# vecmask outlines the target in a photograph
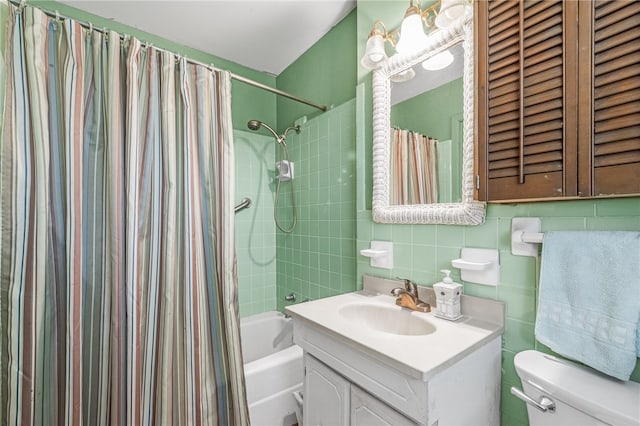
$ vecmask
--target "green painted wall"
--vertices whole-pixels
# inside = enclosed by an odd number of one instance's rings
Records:
[[[34,1],[30,0],[26,3],[51,12],[57,11],[62,15],[84,22],[90,22],[97,28],[104,28],[133,36],[145,42],[151,43],[155,46],[206,64],[212,64],[217,67],[270,86],[275,87],[276,82],[274,76],[253,70],[238,64],[174,42],[169,40],[114,21],[91,14],[56,1]],[[270,123],[276,122],[276,95],[238,81],[232,80],[232,117],[234,129],[246,129],[247,121],[254,118]],[[127,4],[122,1],[123,7]]]
[[[356,53],[356,10],[350,13],[306,52],[280,74],[276,79],[277,88],[284,91],[328,107],[337,106],[355,97],[355,89],[357,68],[354,60]],[[282,97],[277,98],[277,126],[280,132],[292,125],[294,121],[303,116],[310,118],[319,115],[321,111],[313,107]]]
[[[489,287],[465,282],[464,293],[504,301],[506,305],[506,329],[503,338],[501,419],[504,426],[516,426],[528,424],[525,404],[510,394],[510,386],[520,385],[513,364],[513,358],[517,352],[528,349],[535,349],[547,352],[552,352],[535,340],[534,330],[539,272],[539,262],[533,257],[511,256],[511,218],[516,217],[541,217],[543,231],[583,229],[640,231],[640,197],[619,199],[488,205],[486,222],[481,226],[407,225],[376,224],[371,220],[371,193],[372,105],[370,72],[359,66],[356,106],[356,133],[358,158],[366,160],[358,163],[357,208],[357,251],[368,247],[371,240],[394,241],[394,270],[387,270],[369,267],[369,258],[357,256],[357,275],[360,288],[363,273],[389,277],[404,276],[414,279],[418,284],[429,285],[441,280],[440,269],[453,269],[453,278],[460,282],[459,270],[451,268],[450,261],[459,257],[461,247],[496,248],[500,251],[501,277],[499,287]],[[398,25],[406,9],[406,2],[369,0],[358,0],[358,59],[362,55],[367,37],[375,20],[382,19],[391,29]],[[640,382],[640,361],[632,374],[632,380]]]

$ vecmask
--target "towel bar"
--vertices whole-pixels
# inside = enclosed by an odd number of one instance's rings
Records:
[[[540,232],[541,228],[541,223],[540,218],[512,218],[512,242],[511,246],[513,255],[532,256],[536,257],[538,254],[539,244],[543,243],[544,234]]]
[[[252,202],[250,198],[244,197],[239,204],[234,207],[234,212],[236,213],[247,208],[251,206]]]
[[[543,242],[544,234],[545,233],[534,233],[520,232],[520,238],[522,242],[527,243],[539,244]]]

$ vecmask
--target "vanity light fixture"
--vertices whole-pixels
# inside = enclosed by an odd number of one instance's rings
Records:
[[[468,0],[441,0],[441,5],[439,13],[435,18],[435,25],[439,28],[448,28],[454,25],[458,20],[463,18],[467,12],[469,4]]]
[[[413,68],[409,68],[405,70],[404,70],[389,77],[390,81],[398,83],[409,81],[415,77],[415,72]]]
[[[385,42],[389,42],[395,49],[397,53],[410,53],[419,51],[426,43],[428,36],[424,30],[425,26],[430,31],[450,27],[466,16],[468,10],[472,8],[472,0],[439,0],[423,10],[419,0],[410,0],[409,4],[399,30],[387,31],[383,21],[377,20],[374,24],[373,29],[369,35],[361,62],[362,66],[368,69],[376,69],[381,67],[388,59],[385,48]],[[439,63],[444,63],[444,59],[447,55],[443,51],[443,56],[439,59]],[[422,65],[427,69],[436,69],[434,68],[427,68],[430,64]],[[453,58],[449,52],[450,64]],[[407,71],[407,75],[412,74]]]
[[[435,71],[440,70],[449,66],[453,62],[454,58],[450,51],[447,49],[433,56],[422,62],[422,67],[426,70],[431,71]]]
[[[428,38],[423,29],[421,12],[419,5],[415,6],[411,0],[410,5],[401,24],[400,33],[400,37],[396,46],[396,51],[399,53],[413,53],[419,51],[427,42]]]
[[[361,61],[362,66],[368,69],[375,69],[382,65],[387,58],[384,41],[389,41],[392,45],[396,45],[394,39],[389,35],[383,22],[378,19],[374,24],[373,28],[368,37],[365,49],[365,53],[362,58]]]

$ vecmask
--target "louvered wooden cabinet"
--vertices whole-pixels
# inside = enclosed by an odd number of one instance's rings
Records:
[[[640,193],[640,1],[619,1],[493,0],[476,2],[477,110],[478,199],[485,201],[530,200],[636,194]]]

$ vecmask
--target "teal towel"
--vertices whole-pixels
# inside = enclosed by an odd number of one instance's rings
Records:
[[[619,231],[554,231],[545,233],[542,253],[538,309],[536,318],[535,333],[537,340],[564,356],[584,363],[604,373],[622,380],[628,380],[640,353],[640,233]]]

